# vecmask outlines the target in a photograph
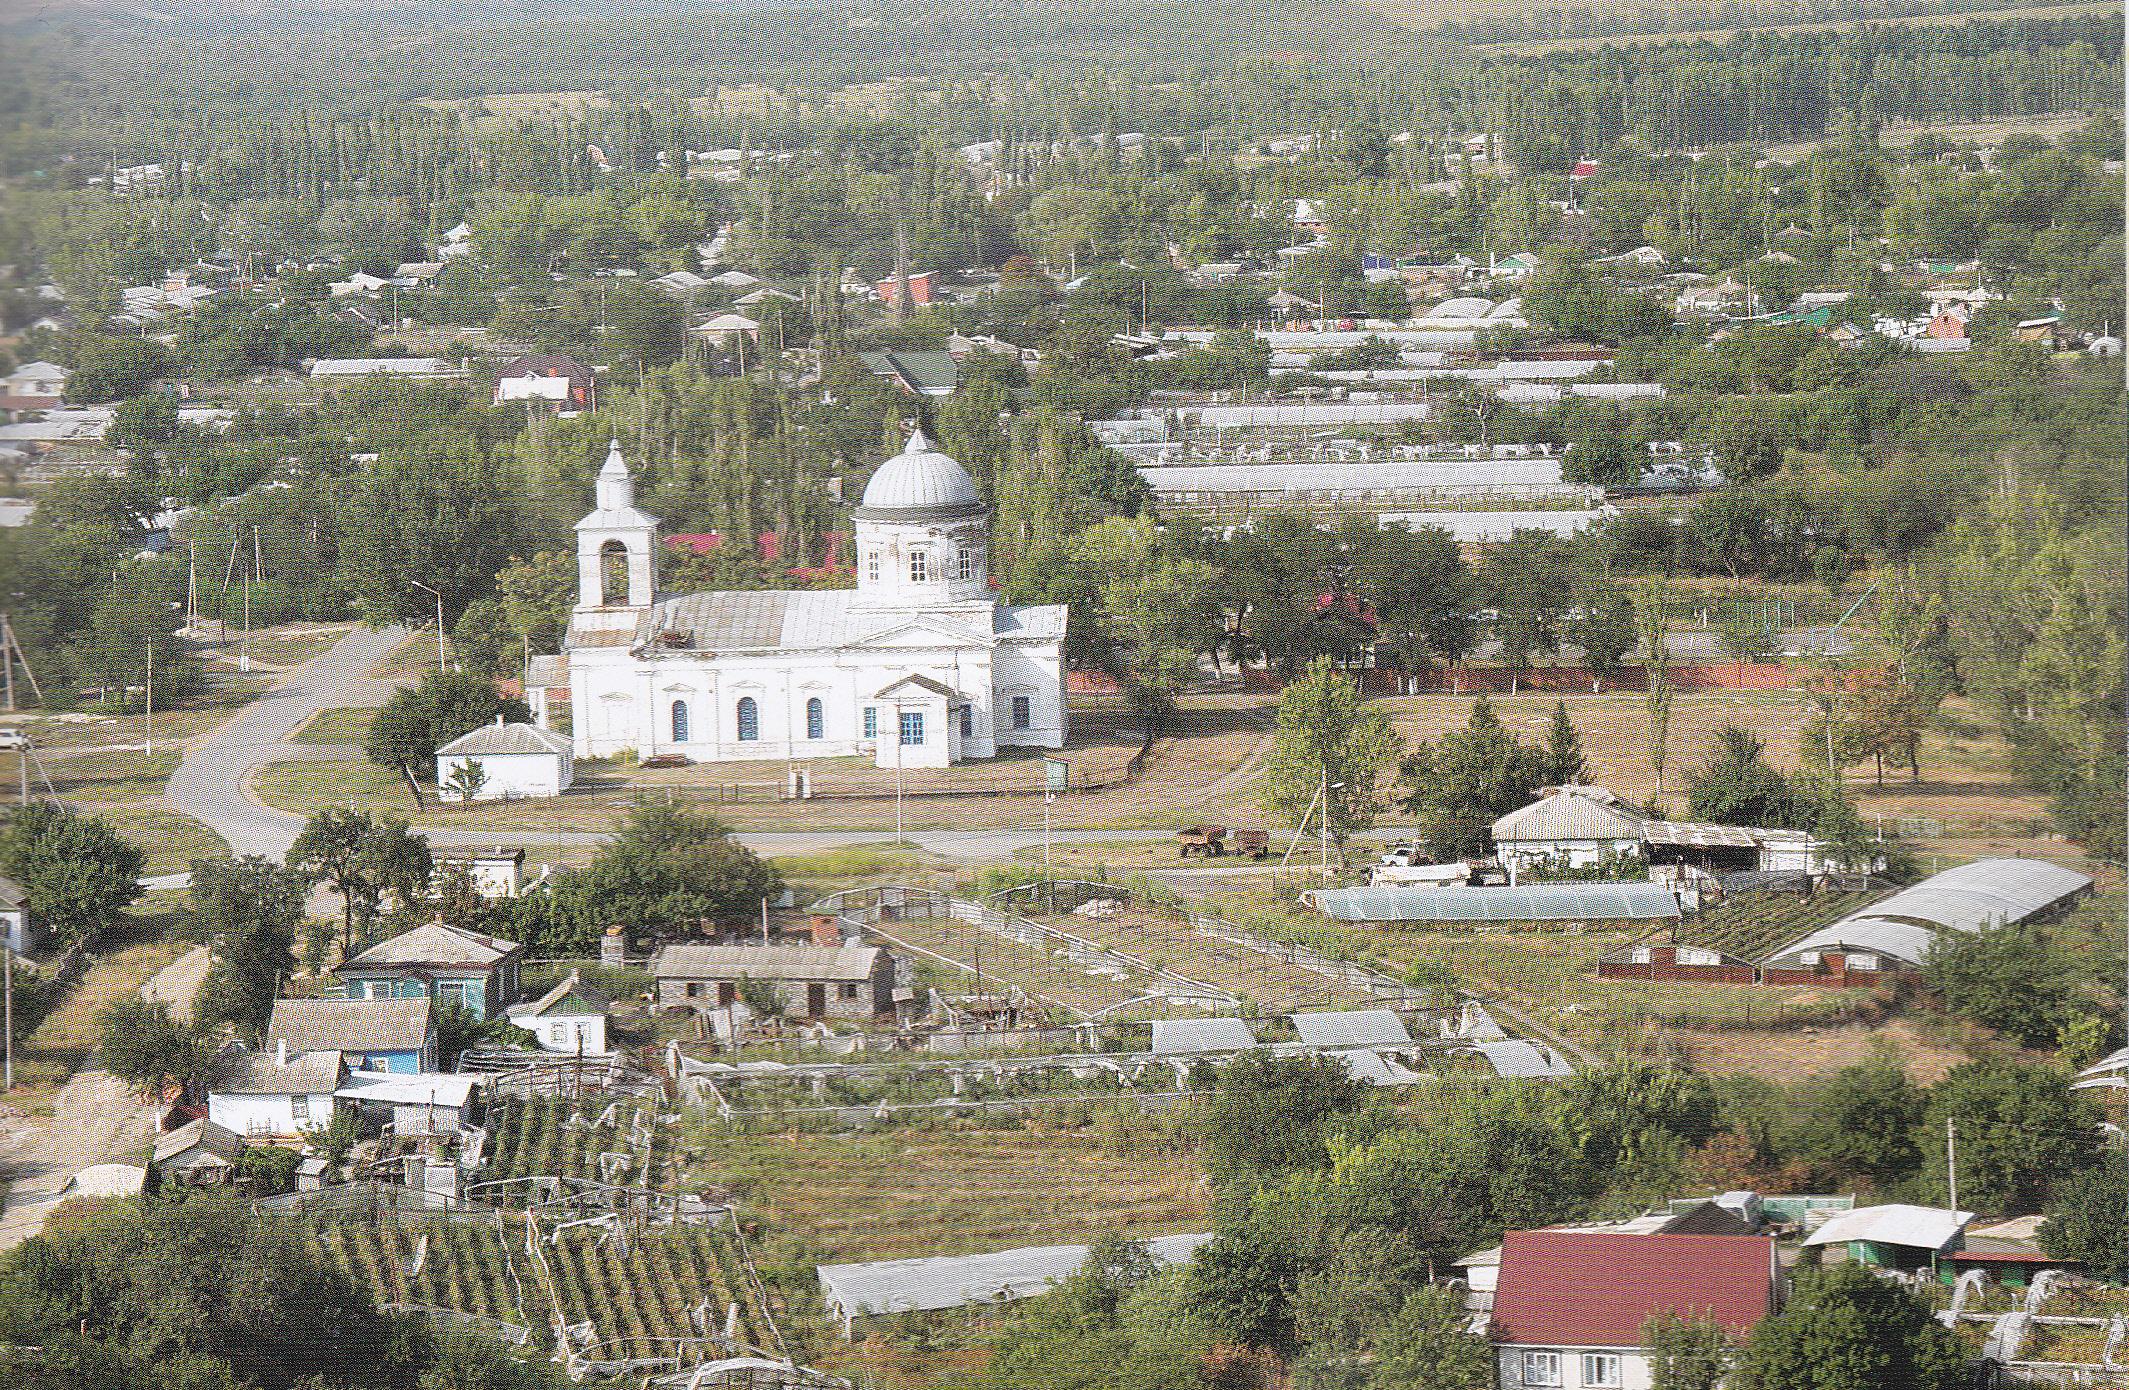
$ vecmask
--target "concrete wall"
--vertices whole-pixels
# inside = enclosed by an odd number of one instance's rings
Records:
[[[216,1093],[209,1096],[208,1119],[241,1135],[298,1136],[304,1129],[321,1127],[331,1122],[336,1102],[331,1093],[303,1097],[307,1104],[306,1116],[300,1118],[295,1114],[294,1097]]]

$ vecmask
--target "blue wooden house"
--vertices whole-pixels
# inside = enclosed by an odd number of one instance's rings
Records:
[[[347,999],[392,999],[425,998],[463,1005],[482,1021],[497,1016],[518,997],[520,964],[524,953],[521,944],[433,921],[377,943],[351,957],[335,971]]]
[[[269,1050],[283,1043],[291,1053],[334,1051],[341,1052],[349,1069],[413,1073],[436,1070],[437,1036],[429,997],[385,998],[280,999],[275,1002],[264,1042]]]

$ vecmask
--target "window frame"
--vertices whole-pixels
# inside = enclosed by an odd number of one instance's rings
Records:
[[[974,547],[965,545],[958,547],[955,558],[955,578],[961,581],[972,581],[976,578],[975,570]]]
[[[1581,1385],[1592,1390],[1619,1390],[1623,1385],[1623,1358],[1618,1352],[1582,1352],[1580,1358]]]
[[[925,742],[925,719],[923,710],[899,710],[897,721],[898,743],[902,746],[923,746]],[[914,730],[915,738],[909,737]]]
[[[929,568],[929,552],[920,546],[910,550],[908,571],[909,583],[930,583]]]
[[[1521,1381],[1524,1386],[1551,1390],[1564,1385],[1564,1356],[1558,1350],[1524,1350],[1522,1354]],[[1549,1369],[1544,1368],[1549,1361]]]
[[[867,550],[865,559],[866,577],[868,583],[877,584],[882,578],[882,555],[878,548]]]
[[[861,722],[861,736],[865,741],[877,740],[879,734],[878,709],[876,705],[868,704],[863,707]]]
[[[959,707],[959,736],[964,739],[973,739],[974,733],[973,704],[964,704]]]
[[[742,695],[735,704],[735,728],[736,742],[760,742],[760,712],[759,703],[752,695]]]
[[[669,726],[672,742],[683,743],[691,742],[691,711],[687,699],[674,699],[671,704],[669,714]]]
[[[1012,730],[1023,731],[1032,728],[1032,697],[1027,695],[1011,695],[1010,700],[1010,717]]]
[[[825,738],[825,709],[823,700],[817,696],[807,698],[805,709],[805,720],[806,738],[810,741],[817,741]]]

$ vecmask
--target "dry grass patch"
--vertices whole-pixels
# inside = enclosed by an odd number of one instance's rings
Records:
[[[712,1128],[690,1136],[689,1146],[699,1158],[690,1177],[740,1189],[743,1215],[793,1242],[811,1259],[838,1262],[980,1252],[1029,1245],[1075,1242],[1113,1231],[1136,1237],[1204,1229],[1209,1217],[1209,1189],[1196,1156],[1169,1142],[1132,1151],[1096,1132],[1032,1125],[1017,1129],[938,1128],[869,1134],[740,1134]]]

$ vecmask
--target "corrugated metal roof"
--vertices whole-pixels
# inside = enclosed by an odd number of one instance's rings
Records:
[[[493,756],[531,754],[561,755],[570,751],[570,741],[566,736],[525,723],[487,725],[473,730],[437,749],[437,756]]]
[[[1550,841],[1641,840],[1651,822],[1641,811],[1599,787],[1563,787],[1497,819],[1490,828],[1494,841]]]
[[[1832,1217],[1802,1242],[1806,1247],[1864,1241],[1942,1252],[1952,1244],[1973,1218],[1973,1213],[1906,1204],[1890,1204],[1856,1209]]]
[[[1648,883],[1592,884],[1538,884],[1513,887],[1363,887],[1314,891],[1306,896],[1320,910],[1341,921],[1503,921],[1638,920],[1675,919],[1681,915],[1675,896],[1665,888]]]
[[[874,947],[853,946],[835,947],[681,944],[662,947],[651,962],[654,977],[791,980],[862,981],[871,978],[880,950]]]
[[[408,965],[483,967],[494,965],[521,948],[517,943],[433,921],[416,927],[368,948],[345,962],[340,970],[375,966]]]
[[[276,1052],[256,1052],[233,1047],[216,1056],[208,1070],[206,1088],[210,1094],[286,1095],[332,1093],[339,1085],[346,1071],[341,1053],[324,1050],[290,1054],[285,1064],[278,1061]]]
[[[431,1025],[431,1000],[425,996],[411,999],[281,999],[274,1002],[264,1043],[269,1050],[283,1041],[291,1051],[334,1050],[348,1052],[419,1050],[427,1040]]]
[[[1024,1248],[970,1255],[817,1266],[817,1273],[829,1311],[843,1317],[952,1308],[971,1304],[1002,1302],[1037,1295],[1084,1267],[1091,1249],[1087,1244]],[[1212,1237],[1208,1233],[1152,1237],[1144,1242],[1150,1255],[1160,1264],[1182,1264]]]
[[[1302,1042],[1312,1047],[1323,1048],[1409,1046],[1412,1040],[1402,1020],[1390,1009],[1294,1014],[1290,1016]]]
[[[1257,1046],[1257,1041],[1245,1022],[1238,1018],[1215,1018],[1211,1019],[1166,1019],[1153,1021],[1151,1050],[1156,1055],[1188,1055],[1204,1053],[1245,1051]]]
[[[672,650],[716,652],[743,649],[825,651],[853,645],[911,623],[911,611],[867,606],[858,590],[710,591],[664,597],[648,611],[636,632],[624,640],[650,644],[666,633],[677,633],[684,646]],[[934,622],[962,627],[975,620],[966,640],[979,641],[986,635],[1014,641],[1059,640],[1064,636],[1068,611],[1066,605],[993,605],[987,635],[980,610],[950,609],[930,616]],[[573,644],[587,645],[572,634]]]

